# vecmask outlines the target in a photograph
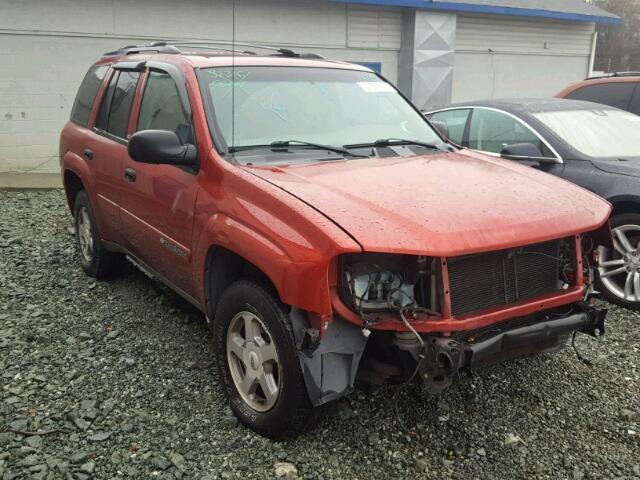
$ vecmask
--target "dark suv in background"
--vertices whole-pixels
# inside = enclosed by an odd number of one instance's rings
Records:
[[[640,115],[640,72],[625,72],[623,73],[615,73],[609,76],[597,77],[593,77],[571,85],[556,95],[557,98],[563,98],[589,101],[611,106]]]

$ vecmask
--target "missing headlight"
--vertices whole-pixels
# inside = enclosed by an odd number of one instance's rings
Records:
[[[351,308],[360,314],[398,310],[399,308],[417,310],[433,310],[439,297],[436,290],[438,276],[434,273],[438,263],[429,258],[406,255],[380,254],[366,253],[362,254],[345,255],[341,260],[341,273],[342,297]]]

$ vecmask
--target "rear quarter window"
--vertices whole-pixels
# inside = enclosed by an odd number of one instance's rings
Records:
[[[75,123],[82,126],[87,126],[91,110],[98,90],[103,80],[108,69],[108,66],[92,66],[85,76],[78,91],[72,110],[70,120]]]
[[[572,99],[589,101],[606,105],[612,106],[619,109],[628,110],[632,95],[636,84],[631,82],[609,82],[584,86],[568,94],[565,98]]]

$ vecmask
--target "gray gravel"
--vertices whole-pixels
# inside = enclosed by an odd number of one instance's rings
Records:
[[[640,478],[640,332],[640,315],[612,307],[607,338],[597,342],[582,336],[577,343],[582,353],[594,362],[593,368],[579,362],[569,348],[556,355],[541,355],[482,370],[471,379],[455,385],[437,401],[426,401],[405,390],[385,388],[370,394],[357,393],[339,402],[331,416],[314,432],[289,443],[273,443],[239,426],[227,408],[214,373],[210,338],[201,315],[183,301],[134,270],[111,283],[95,282],[84,275],[76,263],[70,218],[61,191],[44,192],[0,192],[0,478],[193,478],[197,479],[266,478],[348,479],[443,478],[547,479]]]

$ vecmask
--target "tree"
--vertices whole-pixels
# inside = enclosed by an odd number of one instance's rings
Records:
[[[640,71],[640,0],[593,0],[593,4],[609,12],[622,17],[624,25],[603,25],[598,28],[598,41],[596,51],[594,70],[607,72],[626,71]]]

